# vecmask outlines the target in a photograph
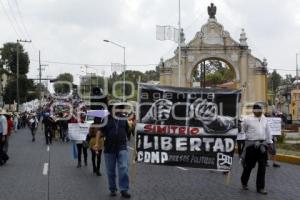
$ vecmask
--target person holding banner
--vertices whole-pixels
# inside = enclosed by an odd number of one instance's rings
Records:
[[[105,126],[100,129],[99,130],[96,135],[96,143],[93,150],[100,150],[100,145],[99,140],[101,136],[105,136],[104,145],[104,154],[106,167],[106,171],[108,176],[109,189],[111,193],[110,196],[116,196],[117,187],[116,184],[116,166],[118,170],[119,182],[119,187],[121,194],[123,198],[129,198],[132,196],[128,193],[129,187],[129,162],[127,146],[127,136],[129,129],[128,124],[126,118],[122,117],[122,109],[125,109],[121,106],[109,106],[110,114],[103,120],[106,121]]]
[[[257,161],[258,165],[256,184],[256,188],[258,193],[266,195],[268,193],[265,189],[265,178],[267,155],[268,151],[267,150],[269,145],[273,143],[271,135],[269,126],[266,118],[262,113],[263,109],[260,104],[256,103],[253,107],[253,111],[254,115],[249,117],[245,118],[242,124],[242,128],[246,134],[246,138],[244,150],[242,156],[242,161],[244,169],[241,178],[242,186],[244,190],[248,190],[248,186],[247,186],[250,175],[252,170],[255,166]]]
[[[245,137],[246,137],[244,132],[243,131],[241,127],[242,120],[240,118],[238,121],[238,129],[237,140],[238,154],[240,159],[245,145]]]

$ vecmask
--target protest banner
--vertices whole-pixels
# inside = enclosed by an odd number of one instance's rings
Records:
[[[140,84],[139,89],[139,96],[138,123],[136,127],[136,158],[137,162],[153,164],[183,166],[227,171],[231,169],[236,137],[238,131],[237,127],[238,119],[240,95],[240,90],[231,90],[188,88],[175,88],[175,87]]]
[[[267,122],[269,126],[271,133],[271,135],[276,136],[280,136],[281,134],[281,118],[277,117],[267,117]]]
[[[78,141],[82,141],[86,140],[86,137],[88,133],[90,124],[84,123],[86,124],[74,123],[69,123],[68,126],[68,131],[69,139],[71,140]]]

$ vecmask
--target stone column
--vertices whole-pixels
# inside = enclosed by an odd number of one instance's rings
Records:
[[[240,84],[243,90],[241,102],[243,107],[247,100],[249,100],[249,79],[250,71],[248,65],[248,51],[246,50],[242,50],[240,56],[239,68],[240,76]]]

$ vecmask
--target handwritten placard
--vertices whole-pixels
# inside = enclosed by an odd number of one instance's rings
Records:
[[[86,136],[87,136],[89,130],[89,126],[91,125],[87,124],[83,124],[73,123],[69,123],[68,126],[69,139],[72,140],[78,141],[82,141],[86,140]]]
[[[276,136],[281,135],[281,118],[275,117],[269,117],[271,118],[267,118],[267,121],[270,128],[271,134],[271,135]]]

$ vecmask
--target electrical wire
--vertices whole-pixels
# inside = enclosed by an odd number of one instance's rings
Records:
[[[66,62],[58,61],[44,60],[41,62],[46,63],[53,64],[70,65],[75,66],[73,65],[82,66],[86,65],[92,67],[94,66],[95,67],[107,67],[112,65],[110,64],[94,64],[80,63]],[[156,66],[159,64],[126,64],[126,66]],[[31,61],[36,62],[40,62],[36,59],[31,59]]]
[[[296,70],[286,69],[278,68],[267,68],[271,70],[285,71],[298,71]],[[293,67],[288,67],[291,68]]]
[[[20,37],[21,39],[20,35],[17,30],[16,27],[15,27],[13,22],[8,13],[4,4],[2,0],[0,0],[0,2],[2,6],[3,11],[8,19],[11,26],[19,39]]]
[[[20,36],[25,36],[26,39],[26,34],[25,33],[23,29],[22,28],[22,27],[17,19],[17,16],[16,18],[14,10],[11,4],[11,1],[9,0],[7,0],[8,9],[10,10],[10,15],[11,13],[12,18],[14,21],[16,25],[16,26],[20,32],[21,34],[22,35]],[[23,38],[23,37],[20,37],[22,38]]]
[[[20,19],[21,24],[25,32],[26,36],[30,39],[32,39],[31,35],[30,35],[25,22],[24,23],[24,18],[19,5],[18,0],[14,0],[16,7],[17,13]],[[33,40],[32,43],[31,42],[33,49],[33,50],[37,52],[38,51],[35,45],[35,43]]]
[[[29,39],[30,37],[30,35],[26,26],[24,22],[22,13],[20,9],[19,4],[17,0],[14,0],[15,4],[17,9],[16,10],[20,20],[22,26],[24,30],[25,34]]]

